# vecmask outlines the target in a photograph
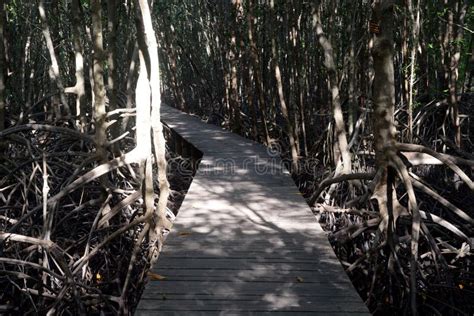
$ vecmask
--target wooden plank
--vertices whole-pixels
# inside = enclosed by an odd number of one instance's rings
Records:
[[[183,292],[170,289],[152,288],[143,293],[142,299],[147,299],[160,301],[169,297],[173,297],[186,296],[192,299],[195,297],[205,297],[213,299],[221,298],[223,300],[231,301],[236,297],[244,295],[249,299],[261,300],[265,297],[271,297],[277,299],[280,297],[288,297],[304,299],[307,298],[313,299],[319,297],[326,301],[331,300],[343,305],[346,302],[359,303],[359,305],[364,306],[361,302],[360,297],[354,294],[350,294],[342,296],[340,294],[342,289],[329,289],[323,293],[315,291],[313,292],[292,292],[289,288],[279,292],[275,291],[261,290],[261,291],[249,289],[247,288],[227,290],[224,289],[209,291],[204,290],[198,291]]]
[[[250,249],[254,252],[280,255],[282,256],[286,253],[292,253],[303,252],[311,256],[328,256],[334,258],[335,256],[332,249],[329,245],[318,245],[317,247],[312,244],[306,245],[302,245],[294,244],[293,240],[286,241],[282,240],[271,242],[266,242],[244,241],[240,242],[233,240],[224,240],[218,244],[211,238],[203,238],[198,240],[193,237],[192,232],[183,231],[182,234],[191,234],[186,236],[180,236],[176,234],[176,238],[170,238],[164,246],[164,250],[167,251],[167,256],[170,255],[178,254],[182,251],[197,251],[203,254],[209,253],[210,254],[216,253],[224,255],[224,256],[231,251],[245,251],[245,249]],[[180,247],[175,252],[175,248]]]
[[[199,316],[237,316],[235,315],[244,316],[255,316],[256,314],[250,311],[245,312],[243,311],[235,312],[237,311],[226,311],[225,313],[221,311],[186,311],[186,315]],[[259,312],[258,315],[261,316],[295,316],[293,315],[301,316],[305,315],[318,316],[325,316],[329,314],[327,312],[295,311],[288,312],[282,311],[273,311],[271,312]],[[336,316],[367,316],[367,312],[333,312],[329,315]],[[160,311],[158,316],[183,316],[183,311]],[[145,316],[156,316],[157,312],[153,310],[137,310],[136,315]]]
[[[215,229],[209,228],[213,224],[220,220],[229,218],[224,214],[221,216],[217,215],[217,218],[210,220],[208,227],[196,227],[192,228],[188,226],[181,225],[176,228],[176,234],[181,235],[180,238],[183,242],[187,239],[199,240],[204,242],[214,240],[216,243],[216,238],[220,237],[220,235],[225,234],[222,238],[222,242],[226,242],[246,238],[250,239],[260,235],[262,239],[266,238],[271,238],[276,235],[280,231],[284,229],[290,232],[296,231],[301,221],[296,221],[290,222],[284,221],[278,224],[277,217],[284,218],[284,216],[273,215],[272,218],[274,221],[271,225],[261,221],[255,220],[255,226],[245,226],[237,220],[235,222],[236,225],[242,225],[241,227],[237,226],[233,227],[228,225],[216,225]],[[315,238],[317,242],[323,241],[321,237],[311,231],[311,227],[307,228],[303,227],[304,231],[297,235],[302,243],[304,238]],[[298,238],[292,239],[281,238],[282,247],[290,247],[298,242]],[[321,248],[325,246],[330,248],[330,244],[326,243],[320,246]],[[171,239],[174,234],[172,233],[169,238]],[[252,243],[248,242],[247,245],[251,246]],[[201,214],[195,213],[197,217]],[[277,245],[269,245],[270,246],[277,247]],[[253,220],[249,215],[249,220]]]
[[[282,160],[263,146],[226,131],[220,127],[203,124],[199,118],[187,115],[163,105],[162,116],[166,125],[203,153],[198,169],[158,261],[152,271],[166,278],[159,281],[150,281],[147,285],[137,310],[137,315],[248,315],[265,315],[270,312],[280,315],[367,315],[367,309],[354,289],[334,254],[326,236],[296,187]]]
[[[329,288],[324,291],[302,292],[295,292],[288,289],[280,291],[273,291],[253,289],[229,288],[222,287],[217,290],[201,289],[198,291],[191,290],[186,292],[167,289],[167,290],[157,287],[152,286],[143,293],[142,298],[161,300],[171,297],[187,297],[191,299],[198,298],[207,298],[227,300],[231,300],[236,297],[256,298],[271,297],[275,298],[284,297],[313,298],[321,297],[326,300],[329,298],[332,300],[345,302],[346,300],[352,302],[361,302],[360,297],[355,293],[348,292],[347,295],[341,296],[341,289],[337,288]]]
[[[156,294],[152,297],[144,296],[144,298],[162,300],[213,300],[246,301],[258,299],[264,299],[264,298],[277,300],[280,299],[293,298],[296,296],[291,293],[282,293],[277,296],[272,295],[260,294],[232,293],[204,294],[184,293],[186,294],[164,293]],[[334,302],[342,302],[346,301],[355,302],[360,302],[360,297],[355,295],[342,297],[338,296],[333,296],[335,292],[327,291],[323,293],[300,293],[297,298],[306,299],[327,301],[329,297]]]
[[[234,259],[238,258],[245,259],[255,259],[259,260],[285,258],[285,260],[289,259],[290,261],[301,260],[309,260],[313,262],[311,255],[316,255],[316,251],[312,251],[285,249],[271,251],[267,249],[251,249],[249,252],[242,248],[238,249],[233,248],[231,249],[223,248],[215,248],[203,249],[202,251],[194,250],[186,250],[182,248],[171,252],[165,258],[192,258],[207,259],[205,258],[215,259],[219,258]],[[324,256],[327,258],[334,258],[329,254]]]
[[[332,256],[313,258],[309,256],[304,257],[300,256],[296,258],[276,256],[251,256],[243,253],[241,256],[226,257],[218,256],[192,256],[176,255],[170,254],[170,255],[162,258],[160,265],[172,265],[177,264],[180,262],[184,262],[187,264],[195,265],[196,268],[198,264],[207,265],[212,268],[211,264],[216,264],[216,266],[227,266],[234,263],[238,267],[245,267],[247,266],[252,267],[256,265],[267,264],[277,264],[279,263],[294,267],[299,264],[308,266],[309,267],[313,267],[334,259]]]
[[[250,281],[261,280],[266,282],[270,281],[281,282],[287,282],[310,283],[316,281],[322,281],[327,282],[335,280],[340,282],[348,280],[344,275],[331,273],[332,271],[291,271],[273,270],[241,269],[237,270],[227,269],[176,269],[170,268],[166,269],[156,268],[152,271],[165,277],[167,282],[175,280],[195,280],[208,281],[217,280],[226,281],[228,278],[236,281]]]
[[[280,297],[274,301],[250,300],[237,301],[221,300],[166,300],[157,301],[152,299],[144,299],[140,309],[147,310],[154,310],[163,311],[170,310],[193,311],[243,311],[262,312],[278,310],[285,311],[302,310],[314,312],[325,312],[325,313],[350,311],[357,312],[362,312],[366,310],[359,302],[341,301],[300,299],[291,297],[285,299]],[[340,304],[335,304],[337,302]]]
[[[255,273],[256,271],[250,271],[248,274],[247,271],[231,271],[229,275],[221,275],[206,273],[201,274],[203,275],[189,275],[196,270],[184,270],[184,275],[179,275],[179,272],[172,275],[166,270],[162,271],[158,270],[159,274],[166,278],[162,282],[162,283],[179,281],[202,282],[213,282],[217,284],[226,283],[235,283],[256,282],[282,284],[300,283],[307,284],[322,284],[326,283],[331,284],[349,284],[346,278],[340,276],[332,277],[329,275],[318,274],[311,271],[286,271],[282,274]]]
[[[317,269],[317,264],[316,262],[286,262],[284,259],[261,262],[254,261],[250,262],[244,259],[227,260],[219,259],[210,259],[206,260],[202,259],[196,259],[194,260],[190,259],[186,260],[182,259],[165,258],[160,263],[160,267],[165,268],[186,268],[190,267],[198,269],[208,268],[217,269],[226,269],[230,266],[233,266],[245,269],[268,269],[266,268],[294,271],[311,271]],[[323,259],[317,263],[325,263],[330,264],[332,259],[325,260]]]
[[[318,283],[318,284],[331,282],[338,283],[348,283],[347,279],[340,277],[314,273],[315,272],[303,271],[294,271],[290,274],[281,274],[273,273],[275,274],[263,273],[237,273],[225,275],[221,275],[205,273],[199,275],[195,274],[189,275],[196,270],[184,270],[184,275],[175,274],[171,275],[167,269],[160,271],[158,269],[157,273],[167,278],[163,282],[185,281],[200,282],[224,282],[228,283],[251,282],[259,281],[260,282],[280,284],[281,283]],[[289,273],[291,271],[282,271],[285,273]]]
[[[164,281],[160,281],[150,282],[147,286],[148,291],[154,291],[160,293],[195,293],[212,294],[234,293],[257,294],[278,295],[282,293],[289,293],[297,295],[300,293],[323,292],[329,291],[336,296],[344,297],[349,296],[343,292],[352,290],[351,282],[327,282],[313,283],[283,282],[279,283],[258,281],[252,282],[243,282],[236,281],[232,282],[200,281],[174,281],[168,282]]]

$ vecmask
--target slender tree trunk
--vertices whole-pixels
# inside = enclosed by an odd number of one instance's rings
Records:
[[[4,35],[4,19],[5,5],[4,0],[0,0],[0,131],[4,130],[5,126],[5,90],[6,86],[5,77],[6,70],[5,63],[5,58]],[[1,143],[0,145],[0,149],[2,149]]]
[[[25,42],[24,49],[21,53],[22,55],[22,62],[20,67],[21,79],[20,89],[21,91],[21,98],[23,105],[23,109],[28,109],[31,105],[31,100],[28,99],[30,90],[31,88],[31,84],[28,84],[28,89],[26,88],[28,83],[31,79],[31,75],[34,70],[31,67],[30,58],[31,60],[31,45],[34,40],[32,35],[33,35],[32,25],[30,23],[26,26],[27,38]],[[26,10],[30,16],[33,12],[35,3],[26,3]]]
[[[463,39],[463,28],[458,25],[464,25],[464,21],[468,6],[467,1],[462,2],[451,0],[452,4],[448,14],[448,30],[450,42],[448,43],[452,45],[449,56],[450,56],[449,63],[449,80],[448,84],[449,94],[449,102],[451,110],[451,116],[453,123],[455,137],[454,135],[455,144],[460,149],[462,144],[461,135],[461,129],[459,113],[459,107],[457,97],[458,89],[457,85],[459,77],[459,65],[461,54],[461,43]],[[458,18],[455,22],[455,13]]]
[[[269,64],[271,68],[272,56],[272,50],[266,49],[262,49],[261,52],[260,64],[262,65],[262,92],[264,90],[265,102],[269,101],[265,105],[266,109],[264,111],[268,117],[268,121],[270,125],[275,124],[276,113],[277,95],[274,90],[274,76],[272,71],[268,69]],[[268,10],[263,10],[262,23],[263,24],[260,32],[256,31],[255,34],[261,34],[261,38],[259,42],[263,45],[267,45],[268,41],[274,36],[273,32],[276,32],[273,28],[274,19],[272,18],[273,13]],[[268,4],[269,0],[265,0],[265,3]]]
[[[143,25],[145,42],[146,46],[141,48],[149,57],[150,65],[149,82],[151,93],[151,112],[154,152],[155,158],[158,168],[158,177],[160,193],[158,205],[151,223],[158,223],[152,226],[150,233],[150,242],[159,242],[158,249],[151,254],[151,261],[153,262],[157,259],[158,253],[161,248],[163,241],[163,228],[170,229],[170,224],[166,218],[166,207],[170,191],[166,173],[167,171],[167,164],[165,154],[166,150],[163,129],[160,119],[161,96],[160,87],[160,75],[158,53],[158,47],[152,22],[150,9],[147,0],[138,0]]]
[[[412,0],[405,1],[406,7],[404,11],[402,16],[403,22],[403,29],[401,39],[401,60],[399,64],[400,80],[401,101],[404,107],[407,107],[407,112],[411,112],[410,111],[411,105],[409,105],[409,84],[410,80],[408,71],[409,65],[409,42],[411,38],[410,27],[412,24],[410,20],[410,12],[412,5]],[[408,113],[408,121],[410,121],[411,114]],[[409,139],[411,131],[408,131]]]
[[[302,44],[304,41],[304,27],[303,10],[302,4],[299,4],[298,11],[298,17],[296,22],[295,37],[296,44],[295,48],[296,52],[296,61],[295,59],[296,67],[296,81],[298,93],[297,94],[297,102],[299,110],[300,129],[301,131],[303,151],[304,156],[308,157],[308,149],[306,129],[306,122],[305,87],[305,83],[307,76],[305,67],[305,63],[306,55],[305,50]]]
[[[85,89],[84,64],[84,51],[83,46],[81,40],[81,27],[80,0],[72,0],[71,10],[72,30],[73,43],[75,56],[75,76],[76,82],[74,87],[74,91],[76,94],[76,114],[79,118],[79,126],[83,132],[87,123],[86,114],[87,114],[86,99]]]
[[[395,98],[393,55],[392,26],[393,20],[391,12],[386,12],[393,9],[393,0],[378,0],[373,14],[378,16],[379,20],[388,18],[391,19],[383,24],[387,26],[380,34],[376,35],[372,52],[374,63],[374,77],[372,91],[372,96],[374,107],[375,119],[374,121],[376,134],[374,136],[377,161],[379,166],[386,166],[389,157],[392,153],[387,154],[385,149],[394,147],[396,130],[394,123]]]
[[[93,80],[94,84],[93,88],[94,96],[94,111],[95,133],[95,137],[97,149],[97,153],[101,161],[106,161],[107,159],[105,146],[107,141],[106,111],[105,102],[106,92],[104,82],[104,68],[105,52],[103,46],[102,17],[102,9],[100,0],[91,0],[92,24],[92,34],[94,54],[93,55]]]
[[[418,245],[420,230],[420,215],[412,185],[405,167],[397,155],[396,144],[396,128],[394,122],[395,100],[395,91],[393,53],[394,0],[377,0],[374,4],[372,22],[379,25],[379,31],[375,33],[372,52],[374,64],[374,77],[372,91],[374,110],[374,133],[376,157],[376,166],[383,172],[381,179],[378,183],[373,197],[377,199],[382,215],[388,214],[389,220],[389,230],[393,228],[395,208],[393,204],[396,200],[390,168],[395,167],[403,181],[407,190],[410,210],[412,215],[411,244],[411,261],[410,265],[411,273],[410,281],[411,303],[411,310],[413,315],[417,314],[416,292],[417,286],[417,280],[416,273],[417,269]]]
[[[66,115],[69,116],[71,115],[70,109],[64,91],[64,86],[60,74],[59,66],[49,28],[47,21],[46,14],[44,6],[44,0],[40,0],[38,5],[39,13],[41,19],[42,25],[42,31],[45,38],[51,62],[50,74],[52,81],[56,84],[59,91],[60,99]],[[61,110],[58,110],[58,113],[61,117]]]
[[[138,45],[136,42],[132,45],[134,46],[128,69],[126,84],[125,89],[126,87],[127,99],[126,108],[131,110],[133,101],[133,84],[135,81],[137,72],[139,67],[137,66],[139,59],[139,52]],[[122,134],[126,132],[128,126],[129,118],[125,117],[121,123],[121,127],[120,134]],[[139,121],[138,116],[135,121]]]
[[[229,77],[230,75],[230,109],[233,113],[233,121],[231,121],[231,127],[233,131],[237,133],[241,133],[240,103],[237,68],[239,59],[238,41],[237,37],[240,36],[242,15],[242,5],[241,0],[232,0],[233,7],[233,12],[235,17],[233,22],[234,24],[231,28],[231,33],[229,53],[230,72]]]
[[[107,59],[108,69],[108,82],[107,82],[109,93],[109,110],[113,110],[117,109],[117,100],[119,76],[118,70],[117,41],[118,16],[117,13],[118,8],[117,5],[117,0],[107,0],[108,26],[108,49],[107,53],[108,57]],[[112,140],[120,136],[120,126],[118,122],[114,122],[110,129]],[[116,155],[119,155],[118,143],[113,145],[113,150]]]
[[[148,71],[149,65],[147,65],[145,54],[142,50],[136,50],[139,57],[139,62],[140,68],[135,91],[136,115],[136,149],[140,156],[140,161],[142,169],[146,160],[149,159],[152,153],[151,123],[150,101],[151,95],[150,86],[148,78],[149,76]],[[146,181],[142,179],[144,183]]]
[[[289,138],[292,161],[293,172],[296,172],[297,169],[298,157],[295,140],[293,132],[293,125],[290,119],[288,109],[284,95],[283,86],[280,69],[278,62],[278,57],[275,52],[274,63],[274,72],[277,88],[281,109],[282,114],[286,121],[287,133]],[[272,51],[276,52],[276,46]],[[273,41],[274,45],[275,45],[274,40]]]
[[[415,70],[417,50],[419,41],[418,41],[420,25],[420,4],[422,0],[418,0],[417,3],[416,8],[414,8],[413,0],[407,0],[408,11],[409,10],[411,35],[410,62],[409,84],[408,87],[408,134],[409,142],[413,142],[413,107],[414,87],[416,76]]]
[[[265,94],[263,83],[262,73],[260,67],[260,63],[259,59],[258,50],[255,40],[254,4],[254,0],[249,0],[248,5],[248,10],[249,10],[247,15],[248,19],[248,35],[250,54],[253,71],[255,80],[255,84],[256,92],[258,96],[258,108],[261,119],[263,124],[264,140],[265,144],[269,146],[270,141],[267,123],[266,111]]]
[[[108,24],[107,22],[108,36],[107,58],[108,68],[108,80],[107,84],[110,92],[109,104],[110,110],[115,110],[117,106],[118,75],[117,66],[117,28],[118,24],[117,7],[117,0],[108,0],[107,2]]]
[[[340,168],[342,173],[350,173],[351,169],[351,156],[349,151],[346,133],[340,100],[337,73],[332,46],[330,42],[326,37],[323,31],[319,13],[315,7],[313,10],[313,26],[316,30],[316,32],[320,44],[323,49],[325,59],[324,64],[327,70],[331,93],[332,107],[335,125],[335,132],[337,144],[334,153],[334,162],[338,167],[340,164],[340,160],[342,157],[342,168]]]
[[[178,108],[182,111],[188,112],[189,111],[186,105],[182,89],[182,86],[179,81],[178,76],[178,72],[177,61],[178,59],[176,51],[177,48],[174,46],[175,40],[175,32],[174,27],[171,23],[170,28],[170,32],[166,33],[171,35],[168,38],[168,46],[169,48],[167,52],[169,56],[171,77],[174,90],[174,93]]]
[[[271,40],[272,46],[272,54],[274,73],[280,105],[282,114],[285,119],[287,132],[289,138],[291,155],[292,161],[292,172],[297,172],[298,164],[298,153],[295,140],[292,121],[291,121],[284,93],[283,84],[279,63],[279,58],[278,49],[276,43],[276,36],[273,36]],[[274,0],[270,1],[271,10],[274,16],[275,9]]]
[[[253,83],[253,74],[252,67],[248,66],[245,71],[246,75],[245,81],[246,81],[244,85],[245,87],[245,91],[247,99],[247,102],[249,110],[251,117],[252,124],[251,131],[253,138],[257,141],[259,141],[259,133],[258,129],[257,116],[255,108],[252,81]]]
[[[300,85],[299,97],[299,101],[300,107],[299,105],[299,110],[301,129],[303,140],[303,151],[305,156],[307,157],[308,155],[308,147],[307,140],[306,125],[305,104],[303,84],[304,83],[304,79],[300,78],[299,80],[300,82],[299,87]],[[303,74],[300,75],[303,76]]]
[[[357,118],[358,108],[356,91],[358,82],[357,77],[356,49],[356,42],[360,34],[357,30],[357,16],[358,18],[357,10],[354,10],[352,16],[351,14],[352,21],[350,25],[351,33],[349,56],[350,71],[349,80],[349,95],[348,118],[348,134],[351,138],[354,132],[355,124]]]

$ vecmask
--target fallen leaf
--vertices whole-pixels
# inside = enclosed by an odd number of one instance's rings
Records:
[[[178,236],[185,237],[191,235],[191,232],[189,232],[183,231],[185,232],[180,232],[179,231]]]
[[[301,277],[297,276],[296,278],[297,282],[301,283],[305,280]]]
[[[165,280],[166,278],[166,277],[155,273],[149,272],[148,271],[148,276],[150,280],[156,281]]]

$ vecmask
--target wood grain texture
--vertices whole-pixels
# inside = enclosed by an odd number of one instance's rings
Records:
[[[164,276],[163,280],[149,280],[136,311],[136,315],[263,315],[270,313],[280,315],[369,315],[368,310],[356,292],[335,255],[324,232],[296,187],[280,158],[261,145],[226,131],[216,126],[203,123],[197,118],[180,112],[167,106],[162,107],[162,121],[202,152],[203,157],[158,261],[152,272]]]

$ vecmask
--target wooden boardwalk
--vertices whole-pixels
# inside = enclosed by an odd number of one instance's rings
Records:
[[[268,153],[265,147],[171,108],[164,105],[162,112],[163,122],[204,153],[202,160],[158,261],[152,272],[164,276],[164,280],[152,280],[147,284],[135,315],[262,315],[275,312],[279,315],[368,315],[368,310],[353,287],[332,249],[324,233],[279,158]]]

